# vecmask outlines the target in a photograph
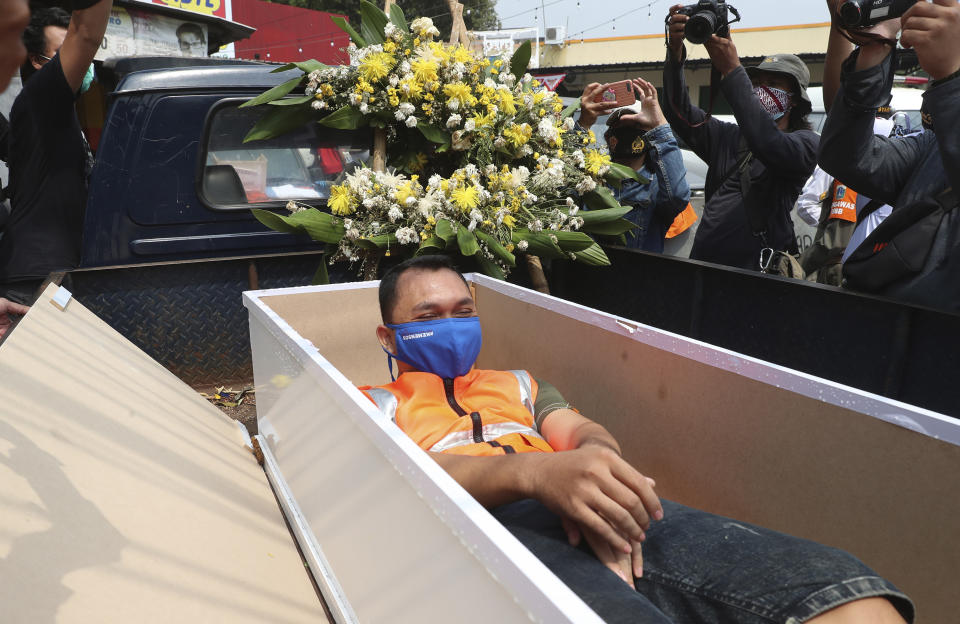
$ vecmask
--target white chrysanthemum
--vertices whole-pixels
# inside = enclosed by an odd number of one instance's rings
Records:
[[[541,220],[537,219],[528,223],[528,229],[532,232],[539,232],[543,230],[543,224]]]
[[[557,128],[549,118],[542,118],[538,125],[538,134],[545,140],[551,143],[555,143],[559,135],[559,133]]]
[[[416,34],[420,36],[438,36],[439,32],[433,23],[432,19],[428,17],[421,17],[414,20],[410,25],[411,30]]]
[[[538,200],[537,196],[527,191],[524,194],[524,203],[529,206],[534,204]]]
[[[352,228],[353,226],[353,220],[348,218],[343,220],[343,227],[348,230]]]
[[[388,83],[389,83],[391,87],[396,87],[399,83],[399,77],[395,74],[391,74],[388,79]]]
[[[563,122],[563,128],[567,131],[573,130],[575,126],[575,122],[572,116],[566,118]]]
[[[366,208],[371,209],[376,205],[376,199],[372,197],[367,197],[362,200],[362,203]]]
[[[401,244],[412,244],[418,242],[420,239],[415,230],[410,227],[404,227],[398,229],[396,232],[397,241]]]
[[[478,222],[474,219],[472,219],[468,225],[467,227],[468,231],[473,232],[475,229]]]
[[[572,217],[570,220],[570,225],[574,230],[578,230],[582,227],[584,223],[584,219],[581,217]]]
[[[452,111],[456,111],[460,108],[460,103],[459,99],[454,98],[447,100],[446,104],[447,108]]]
[[[507,184],[510,189],[514,190],[525,184],[528,180],[530,176],[530,171],[526,167],[521,165],[519,167],[512,169],[510,178]]]
[[[362,100],[361,95],[354,93],[349,94],[349,103],[354,106],[356,106],[360,104]]]
[[[581,169],[585,167],[585,154],[579,149],[572,152],[571,156],[577,166]]]
[[[490,176],[496,173],[497,169],[496,165],[489,163],[484,167],[484,171],[485,175]]]
[[[494,146],[497,148],[502,148],[506,146],[507,145],[507,141],[502,136],[498,136],[494,141]]]
[[[388,21],[384,28],[384,35],[388,38],[392,38],[397,29],[393,23]]]
[[[380,229],[381,229],[381,225],[379,222],[375,221],[373,222],[372,222],[370,226],[373,233],[379,233]]]
[[[581,195],[592,191],[596,188],[596,183],[590,176],[586,176],[576,185],[576,189]]]
[[[394,116],[397,121],[401,121],[401,122],[405,120],[407,116],[402,110],[397,110],[394,112]]]
[[[311,103],[311,107],[315,110],[322,110],[325,106],[325,102],[317,100],[315,100]]]
[[[464,130],[468,132],[474,131],[476,127],[475,120],[471,118],[464,121]]]
[[[350,240],[357,240],[360,236],[360,231],[356,228],[348,228],[345,233],[345,237]]]
[[[403,102],[398,106],[398,110],[405,115],[411,115],[416,111],[416,107],[411,103],[407,102]]]
[[[520,252],[525,251],[528,249],[529,245],[528,241],[524,240],[522,240],[517,243],[516,247]]]
[[[415,116],[411,116],[406,119],[405,124],[408,128],[412,128],[417,126],[417,120]]]
[[[461,115],[457,114],[451,114],[446,122],[446,127],[451,129],[458,127],[462,119]]]
[[[361,103],[359,109],[360,113],[364,114],[368,114],[369,112],[369,106],[366,102],[362,102],[364,103]]]

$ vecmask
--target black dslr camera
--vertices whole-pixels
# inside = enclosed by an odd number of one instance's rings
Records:
[[[700,0],[696,3],[680,8],[677,13],[689,16],[684,32],[684,37],[693,44],[702,44],[714,34],[729,39],[729,25],[740,20],[740,15],[738,10],[723,0]],[[731,21],[728,16],[731,12],[736,18]]]
[[[919,0],[847,0],[839,5],[838,12],[839,17],[843,26],[848,29],[860,29],[867,28],[883,21],[900,17]]]

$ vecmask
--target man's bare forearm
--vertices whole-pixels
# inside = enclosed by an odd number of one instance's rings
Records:
[[[430,456],[483,506],[490,508],[527,498],[534,497],[533,475],[540,467],[543,453],[523,453],[495,456],[471,456],[429,452]]]

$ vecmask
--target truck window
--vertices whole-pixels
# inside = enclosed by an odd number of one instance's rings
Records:
[[[202,159],[201,196],[210,207],[225,209],[245,209],[251,204],[266,204],[296,200],[314,204],[322,203],[328,198],[330,185],[345,171],[349,172],[369,159],[371,140],[369,130],[346,131],[329,129],[313,124],[272,139],[243,143],[243,138],[269,107],[237,108],[243,100],[234,100],[214,109],[208,119]]]

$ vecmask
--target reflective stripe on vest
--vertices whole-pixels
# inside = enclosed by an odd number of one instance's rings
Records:
[[[525,370],[510,370],[509,372],[515,376],[518,382],[520,390],[520,398],[522,403],[529,411],[531,415],[535,415],[535,410],[532,398],[532,385],[530,376]]]
[[[380,388],[371,388],[365,391],[373,400],[381,413],[396,424],[396,414],[398,406],[398,400],[390,391]]]
[[[533,438],[543,439],[537,431],[520,423],[494,423],[481,426],[484,441],[494,440],[505,435],[517,433]],[[454,432],[443,437],[428,450],[432,452],[441,452],[456,447],[476,443],[472,430]]]

